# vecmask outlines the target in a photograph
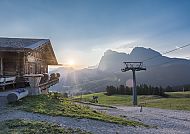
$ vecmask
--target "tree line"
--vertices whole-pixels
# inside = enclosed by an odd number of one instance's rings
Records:
[[[165,89],[160,86],[161,87],[155,87],[150,85],[142,84],[140,85],[138,85],[137,88],[137,94],[140,95],[152,95],[167,96],[164,93]],[[118,86],[120,87],[111,86],[107,86],[106,89],[107,95],[112,95],[116,94],[123,95],[132,95],[132,88],[130,88],[126,86],[122,85]]]
[[[165,92],[173,92],[186,91],[190,91],[190,85],[182,85],[178,86],[173,86],[175,87],[168,86],[165,88]]]

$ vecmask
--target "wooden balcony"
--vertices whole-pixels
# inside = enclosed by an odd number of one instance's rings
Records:
[[[29,90],[29,95],[32,95],[45,94],[49,92],[48,88],[54,85],[59,82],[59,76],[61,75],[56,76],[58,75],[54,74],[55,73],[48,75],[50,74],[44,73],[46,74],[34,74],[24,75],[24,77],[26,77],[28,79],[30,87]]]
[[[55,79],[50,80],[47,82],[43,83],[39,85],[40,89],[43,90],[48,88],[58,83],[59,82],[59,78],[55,78]]]

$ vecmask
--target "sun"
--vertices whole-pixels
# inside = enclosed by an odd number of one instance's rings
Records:
[[[75,61],[73,59],[69,59],[68,62],[69,67],[70,66],[74,66],[75,65]]]

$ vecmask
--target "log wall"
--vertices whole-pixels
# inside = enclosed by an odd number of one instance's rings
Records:
[[[48,73],[48,66],[46,62],[43,58],[42,54],[39,51],[35,50],[37,51],[30,52],[25,55],[25,74],[39,74]]]
[[[0,55],[0,75],[7,76],[22,76],[25,74],[39,74],[48,73],[48,66],[45,59],[44,60],[42,55],[39,51],[35,50],[37,51],[25,52],[1,52]]]

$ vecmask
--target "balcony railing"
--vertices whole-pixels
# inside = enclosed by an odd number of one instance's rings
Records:
[[[55,78],[53,79],[41,84],[39,84],[40,89],[43,90],[48,88],[58,83],[59,82],[59,78]]]

